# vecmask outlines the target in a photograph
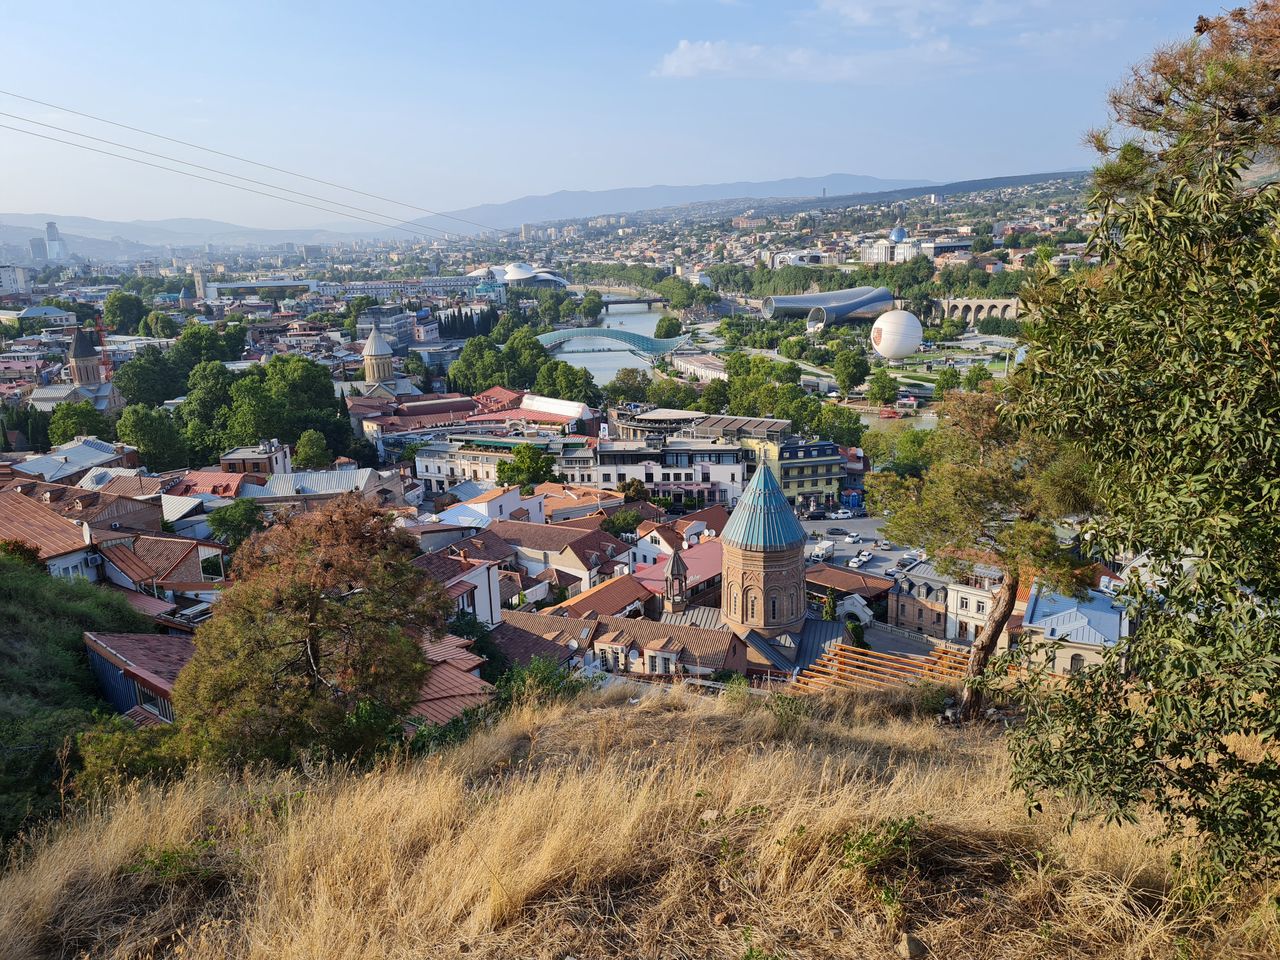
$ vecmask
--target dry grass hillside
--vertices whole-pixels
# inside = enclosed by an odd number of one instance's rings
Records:
[[[1176,896],[1167,850],[1149,844],[1145,828],[1078,825],[1069,832],[1060,813],[1031,820],[1009,791],[1003,746],[992,732],[939,730],[901,704],[856,699],[818,702],[806,717],[786,700],[707,700],[655,691],[632,703],[617,689],[568,705],[522,710],[450,752],[357,775],[335,771],[229,780],[194,775],[169,787],[134,789],[55,828],[17,854],[0,882],[0,953],[7,960],[53,957],[314,958],[734,958],[891,958],[908,930],[937,958],[1275,957],[1280,935],[1258,900],[1212,916]]]

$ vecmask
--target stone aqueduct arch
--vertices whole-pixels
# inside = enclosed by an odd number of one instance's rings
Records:
[[[1020,302],[1018,298],[985,299],[979,298],[948,298],[935,301],[936,307],[943,318],[963,320],[967,325],[973,325],[986,318],[1016,319],[1020,312]]]

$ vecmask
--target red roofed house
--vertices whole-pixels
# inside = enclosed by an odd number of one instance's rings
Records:
[[[501,621],[501,595],[497,563],[493,561],[473,559],[467,556],[465,546],[455,554],[449,548],[417,557],[413,562],[414,566],[424,571],[430,579],[440,584],[459,612],[470,613],[491,628]]]
[[[163,634],[125,634],[85,632],[84,639],[90,664],[105,698],[118,710],[142,726],[173,722],[172,691],[179,672],[194,655],[194,644],[188,636]]]

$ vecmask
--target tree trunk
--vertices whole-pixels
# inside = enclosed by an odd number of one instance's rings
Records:
[[[1019,577],[1016,569],[1007,572],[1000,588],[994,596],[991,611],[982,629],[974,639],[966,672],[959,712],[960,719],[974,719],[982,706],[982,693],[973,683],[984,672],[1000,636],[1012,613],[1019,585]]]

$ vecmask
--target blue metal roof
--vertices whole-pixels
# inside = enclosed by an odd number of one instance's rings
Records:
[[[762,463],[737,504],[721,536],[723,541],[740,549],[771,550],[790,549],[804,544],[806,535],[771,470]]]

